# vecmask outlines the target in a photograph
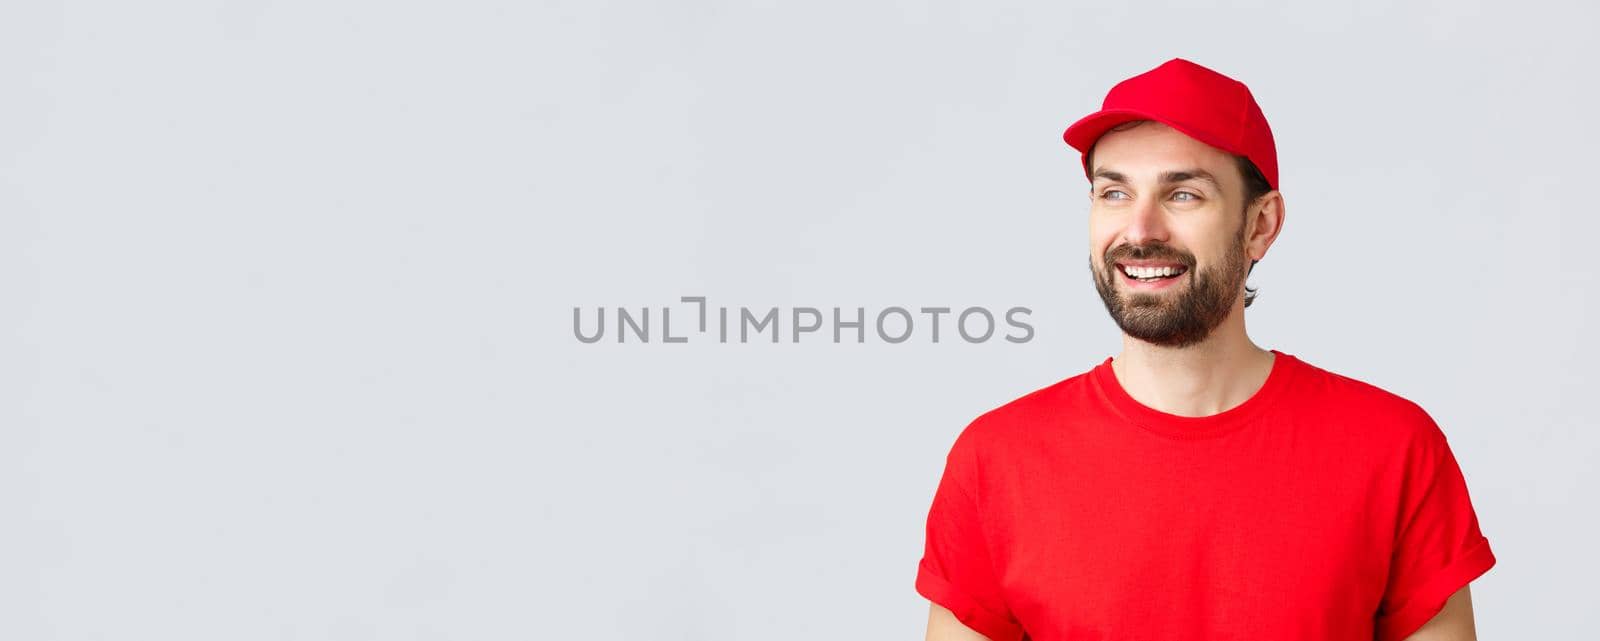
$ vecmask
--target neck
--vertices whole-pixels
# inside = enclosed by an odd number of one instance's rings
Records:
[[[1251,341],[1244,330],[1242,302],[1205,340],[1189,346],[1178,348],[1152,344],[1124,335],[1122,351],[1113,358],[1112,368],[1120,384],[1138,402],[1159,411],[1186,417],[1208,416],[1228,410],[1248,400],[1265,382],[1273,366],[1274,355]]]

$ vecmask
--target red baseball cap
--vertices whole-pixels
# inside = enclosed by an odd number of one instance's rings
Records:
[[[1274,140],[1267,121],[1246,85],[1220,73],[1182,58],[1174,58],[1153,69],[1119,82],[1106,95],[1101,110],[1080,119],[1065,130],[1063,137],[1066,143],[1081,152],[1085,173],[1089,175],[1088,152],[1101,135],[1113,127],[1133,120],[1154,120],[1218,149],[1248,158],[1261,172],[1273,189],[1278,189],[1278,168]]]

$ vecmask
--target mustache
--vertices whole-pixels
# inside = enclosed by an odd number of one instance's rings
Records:
[[[1193,268],[1193,258],[1187,254],[1180,252],[1165,245],[1122,245],[1108,251],[1105,255],[1105,264],[1109,267],[1120,260],[1166,260],[1181,264],[1187,268]]]

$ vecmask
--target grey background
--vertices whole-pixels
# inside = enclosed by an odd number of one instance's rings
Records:
[[[1472,585],[1481,638],[1576,638],[1597,619],[1595,341],[1596,133],[1592,3],[1231,3],[1198,7],[1152,3],[628,3],[341,2],[16,2],[0,11],[0,511],[0,637],[11,639],[716,639],[921,638],[928,603],[912,590],[927,506],[953,436],[978,413],[1093,366],[1120,346],[1086,272],[1086,184],[1060,130],[1095,107],[1113,82],[1182,55],[1252,86],[1277,134],[1288,217],[1281,237],[1250,280],[1262,293],[1247,315],[1254,340],[1419,401],[1447,431],[1500,564]],[[731,307],[1030,306],[1034,341],[864,343],[580,344],[572,335],[572,307],[666,307],[694,294]]]

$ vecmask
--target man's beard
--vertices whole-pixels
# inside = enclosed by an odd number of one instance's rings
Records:
[[[1199,343],[1224,321],[1241,295],[1249,266],[1245,253],[1244,224],[1240,233],[1221,264],[1203,271],[1196,271],[1194,258],[1161,244],[1135,246],[1123,245],[1107,252],[1103,270],[1096,270],[1091,259],[1090,266],[1097,290],[1111,316],[1125,334],[1155,345],[1180,348]],[[1132,290],[1118,291],[1116,280],[1124,278],[1114,263],[1124,259],[1132,260],[1151,259],[1168,260],[1185,266],[1187,270],[1176,278],[1187,278],[1189,282],[1166,291],[1149,293]]]

